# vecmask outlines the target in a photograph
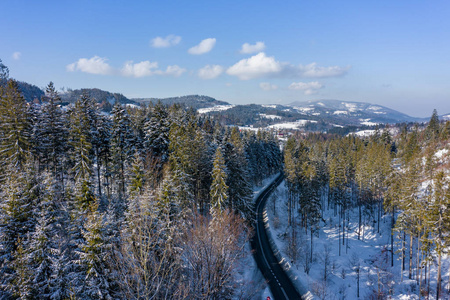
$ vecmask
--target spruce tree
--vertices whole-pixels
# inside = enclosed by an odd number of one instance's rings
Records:
[[[119,185],[118,190],[119,194],[124,198],[126,191],[126,173],[127,167],[131,160],[133,153],[132,137],[131,128],[131,123],[128,114],[118,101],[112,109],[113,119],[111,137],[111,151],[112,157],[111,157],[114,168],[113,170],[118,180]]]
[[[226,180],[227,178],[225,162],[223,157],[222,152],[219,146],[216,151],[213,165],[212,178],[212,182],[210,190],[211,202],[211,212],[212,214],[223,211],[225,207],[228,197],[228,187],[226,184]]]
[[[30,144],[31,126],[26,102],[19,89],[17,82],[13,80],[9,80],[4,90],[0,95],[0,157],[2,161],[2,165],[8,164],[19,170],[23,170],[26,159],[29,152]]]
[[[437,140],[439,137],[439,117],[437,112],[436,109],[434,109],[426,130],[426,136],[428,140]]]
[[[39,142],[42,146],[41,152],[42,151],[45,158],[45,162],[55,179],[57,179],[62,185],[63,177],[62,163],[65,153],[68,133],[64,123],[64,117],[60,107],[61,99],[52,82],[50,82],[46,89],[46,95],[44,100],[45,102],[42,107],[42,112],[39,125],[39,132],[38,136]]]

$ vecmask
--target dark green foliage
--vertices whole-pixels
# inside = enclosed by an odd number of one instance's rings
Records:
[[[2,165],[7,164],[17,169],[22,170],[30,148],[31,122],[29,117],[28,108],[25,100],[22,96],[18,88],[17,82],[13,80],[9,80],[5,88],[0,87],[0,156],[2,160]]]
[[[214,160],[213,165],[212,176],[213,178],[210,190],[211,202],[211,207],[212,211],[217,211],[219,212],[224,210],[227,202],[228,196],[228,187],[225,182],[227,178],[225,162],[223,157],[222,152],[219,146],[216,151]]]

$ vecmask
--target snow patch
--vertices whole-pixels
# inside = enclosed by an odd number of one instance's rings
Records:
[[[297,111],[304,112],[304,113],[309,112],[315,109],[312,107],[294,107]]]
[[[370,126],[375,126],[379,124],[379,123],[367,121],[362,122],[359,124],[363,125]]]
[[[374,134],[376,130],[363,130],[361,131],[354,132],[352,133],[347,134],[350,135],[355,135],[361,137],[365,137],[370,136]]]
[[[353,112],[357,110],[357,105],[352,103],[343,103],[346,108],[351,112]]]
[[[139,108],[139,105],[131,104],[132,103],[128,103],[124,105],[127,107],[134,108]]]
[[[262,105],[262,107],[269,108],[275,108],[278,106],[276,105]]]
[[[374,110],[375,111],[383,109],[381,108],[383,107],[375,106],[371,106],[366,109],[370,110]]]
[[[306,125],[308,122],[313,123],[317,123],[317,121],[311,120],[298,120],[294,122],[288,122],[276,124],[268,126],[268,128],[279,129],[297,129]]]
[[[201,114],[217,111],[224,111],[232,108],[236,106],[234,105],[217,105],[215,106],[206,108],[202,108],[198,109],[198,113]]]
[[[434,154],[435,157],[439,159],[441,158],[449,152],[449,150],[447,149],[442,149],[438,151]]]
[[[273,119],[280,119],[283,117],[275,115],[259,114],[259,116],[261,116],[263,118],[275,120]]]
[[[338,111],[334,111],[333,114],[336,115],[344,114],[348,114],[348,111],[336,110]]]

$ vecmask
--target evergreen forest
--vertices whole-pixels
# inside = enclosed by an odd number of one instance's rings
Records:
[[[270,132],[241,132],[235,127],[224,127],[207,117],[201,117],[194,110],[175,105],[167,106],[159,103],[138,107],[125,107],[117,102],[109,114],[101,113],[96,100],[82,93],[73,105],[61,106],[61,98],[51,81],[48,85],[41,104],[26,102],[16,81],[8,78],[7,67],[1,69],[0,106],[0,299],[226,299],[235,295],[237,288],[234,275],[238,260],[246,253],[254,215],[253,200],[253,186],[282,169],[282,155],[277,141]]]

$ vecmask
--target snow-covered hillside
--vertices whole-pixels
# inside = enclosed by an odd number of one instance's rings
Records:
[[[399,259],[399,245],[395,244],[394,267],[390,266],[390,224],[391,220],[389,216],[383,216],[379,234],[375,224],[365,224],[361,239],[358,240],[357,230],[358,226],[358,211],[350,212],[349,229],[346,245],[341,245],[341,255],[339,255],[339,223],[333,209],[325,209],[319,232],[313,238],[313,261],[310,266],[306,266],[306,261],[302,258],[310,253],[310,234],[301,229],[299,216],[297,216],[297,236],[299,248],[298,259],[294,259],[288,255],[287,250],[288,236],[291,230],[287,225],[288,220],[287,209],[287,189],[283,182],[267,204],[267,209],[271,233],[283,255],[291,264],[291,269],[296,275],[301,283],[315,295],[317,299],[357,299],[358,287],[358,265],[359,267],[359,299],[378,299],[376,298],[369,298],[381,289],[391,295],[389,299],[407,300],[414,299],[419,299],[418,292],[415,288],[417,281],[408,279],[407,269],[401,278],[398,265],[402,262]],[[436,268],[432,266],[430,274],[432,279],[430,284],[432,290],[436,287]],[[445,256],[443,266],[443,274],[447,274],[450,269],[450,258]],[[309,275],[305,271],[306,267],[310,268]]]

